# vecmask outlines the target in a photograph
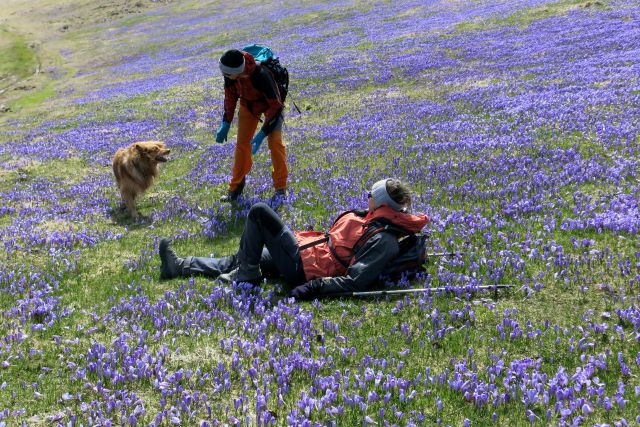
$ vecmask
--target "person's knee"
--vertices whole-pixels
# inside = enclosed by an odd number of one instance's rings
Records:
[[[270,206],[263,202],[260,202],[253,205],[250,209],[248,215],[248,219],[260,225],[272,235],[277,235],[282,231],[283,225],[280,219]]]
[[[269,134],[267,138],[269,146],[271,147],[275,146],[279,146],[283,145],[282,138],[282,133],[279,131],[273,131],[273,132]]]
[[[270,208],[267,204],[263,202],[258,202],[260,203],[253,204],[250,209],[248,215],[249,218],[253,220],[261,220],[270,209]]]

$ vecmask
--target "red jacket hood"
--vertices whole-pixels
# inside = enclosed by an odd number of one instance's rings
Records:
[[[255,71],[257,65],[255,60],[253,56],[247,52],[241,51],[244,57],[245,61],[245,67],[243,71],[243,73],[250,75]]]
[[[365,218],[367,222],[380,218],[384,218],[394,224],[414,233],[420,232],[430,221],[429,217],[425,214],[413,214],[397,211],[385,205],[383,205],[372,211],[368,212]]]

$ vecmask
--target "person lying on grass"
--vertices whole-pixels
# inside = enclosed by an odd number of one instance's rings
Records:
[[[420,232],[430,219],[424,214],[412,214],[408,212],[411,205],[410,189],[401,180],[390,178],[374,183],[369,194],[367,210],[345,212],[337,218],[328,233],[314,231],[292,232],[282,221],[275,211],[264,203],[257,203],[250,208],[241,238],[238,252],[234,255],[218,258],[189,256],[185,258],[179,258],[170,247],[171,239],[162,239],[159,246],[161,280],[202,274],[226,282],[245,282],[257,284],[264,278],[283,277],[290,291],[289,295],[301,300],[340,293],[363,291],[375,283],[389,261],[393,260],[399,253],[397,235],[390,231],[384,230],[364,239],[360,239],[367,229],[367,223],[382,219],[412,232]]]

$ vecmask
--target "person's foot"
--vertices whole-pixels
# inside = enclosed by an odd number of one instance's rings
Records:
[[[159,254],[161,261],[161,265],[160,280],[167,280],[180,276],[183,268],[184,260],[183,258],[179,258],[170,247],[171,239],[164,238],[160,240],[159,249]]]
[[[236,194],[233,193],[235,192],[228,191],[228,193],[222,196],[221,195],[220,202],[223,203],[232,203],[236,201],[238,197],[238,195]]]
[[[275,189],[274,193],[269,202],[269,205],[275,210],[277,210],[284,202],[286,198],[286,188],[281,188],[283,189]]]
[[[232,191],[228,191],[226,195],[223,195],[220,199],[221,202],[226,203],[230,203],[235,202],[242,193],[244,189],[246,183],[246,179],[244,177],[240,184],[236,187],[236,189]]]
[[[262,277],[262,274],[259,265],[240,265],[240,266],[232,270],[228,273],[221,274],[218,278],[225,283],[230,283],[234,282],[238,283],[243,282],[254,284],[254,285],[259,283]]]

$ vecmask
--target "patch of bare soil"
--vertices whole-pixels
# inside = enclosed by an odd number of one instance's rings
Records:
[[[78,0],[67,0],[63,2],[57,2],[52,8],[52,13],[46,15],[56,17],[48,21],[50,25],[59,31],[63,32],[97,24],[113,21],[141,13],[149,9],[172,2],[174,0],[158,0],[154,1],[146,0],[94,0],[90,2]]]
[[[88,28],[94,25],[129,18],[145,12],[151,9],[161,7],[176,0],[8,0],[1,0],[0,15],[0,29],[25,38],[29,47],[37,57],[37,65],[30,76],[26,77],[3,75],[0,83],[0,117],[9,115],[13,110],[8,106],[15,100],[43,88],[49,80],[46,70],[51,66],[61,49],[74,49],[62,42],[62,36],[68,33]],[[2,34],[0,30],[0,45],[3,43]]]
[[[3,0],[0,10],[0,25],[8,25],[23,33],[37,35],[41,37],[52,36],[57,31],[63,32],[120,19],[171,3],[176,0],[93,0],[89,1],[83,0]]]

